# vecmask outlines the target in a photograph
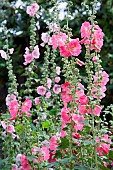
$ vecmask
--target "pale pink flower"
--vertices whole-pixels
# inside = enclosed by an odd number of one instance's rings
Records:
[[[54,32],[59,32],[60,31],[60,27],[56,25],[58,24],[55,23],[51,23],[48,25],[50,30]]]
[[[59,75],[60,75],[60,71],[61,73],[60,68],[58,65],[56,68],[56,74]]]
[[[55,50],[59,47],[64,45],[66,40],[68,37],[65,33],[61,32],[60,33],[52,35],[52,36],[49,42],[49,45],[52,45],[54,50]]]
[[[7,132],[11,133],[15,132],[15,129],[13,125],[7,125],[7,127],[6,128]]]
[[[24,113],[28,113],[30,110],[32,106],[32,100],[29,99],[29,98],[25,98],[27,99],[22,103],[21,111]]]
[[[102,107],[100,105],[96,105],[94,109],[93,108],[93,112],[95,116],[99,116],[102,109]]]
[[[52,84],[52,80],[49,78],[47,78],[47,86],[50,90]]]
[[[39,156],[40,155],[41,156],[41,160],[48,160],[50,156],[50,152],[47,146],[43,146],[40,150]]]
[[[59,83],[60,79],[60,77],[55,77],[55,82],[58,83]]]
[[[50,98],[51,96],[51,92],[47,92],[46,94],[46,98]]]
[[[7,126],[5,121],[1,121],[1,124],[4,129],[6,129]]]
[[[36,152],[40,150],[41,149],[35,146],[31,149],[33,155],[36,155],[38,153]]]
[[[96,62],[99,58],[96,56],[95,55],[92,59],[93,62]]]
[[[80,66],[84,66],[86,64],[84,62],[78,59],[77,60],[77,64]]]
[[[73,123],[79,124],[77,123],[81,122],[81,120],[85,120],[84,116],[77,114],[72,114],[72,120],[75,122]]]
[[[26,54],[24,55],[25,59],[24,65],[26,65],[32,62],[34,58],[33,55],[29,53],[30,54]]]
[[[63,130],[61,130],[60,133],[61,138],[64,138],[67,134],[67,132]]]
[[[40,95],[45,95],[46,91],[46,88],[43,86],[39,86],[37,89],[37,93]]]
[[[10,103],[9,108],[10,115],[12,116],[12,119],[15,119],[17,115],[18,111],[19,104],[18,103],[16,100],[12,100]]]
[[[82,23],[81,30],[81,37],[84,38],[90,38],[90,36],[91,30],[90,32],[92,25],[91,27],[90,23],[85,21],[86,22]]]
[[[14,50],[14,48],[10,48],[12,49],[9,49],[10,54],[13,54]]]
[[[13,132],[12,134],[12,138],[15,139],[15,138],[19,139],[19,136],[14,134]]]
[[[44,43],[48,43],[49,39],[49,37],[48,33],[42,33],[41,36],[41,38]]]
[[[39,8],[39,5],[37,3],[33,3],[32,5],[27,7],[27,11],[26,11],[28,15],[29,13],[29,17],[30,15],[31,17],[35,15]]]
[[[1,57],[5,59],[6,61],[8,58],[8,57],[5,51],[4,50],[0,50]]]
[[[33,58],[38,59],[40,55],[39,48],[37,44],[34,48],[34,49],[32,53]]]
[[[108,143],[111,143],[111,139],[109,137],[108,139],[108,134],[106,134],[100,139]]]
[[[9,106],[11,101],[12,100],[16,100],[16,96],[13,94],[10,95],[9,93],[6,98],[6,105]]]
[[[37,105],[41,102],[40,101],[39,97],[36,97],[35,100],[35,105]]]
[[[78,56],[81,52],[81,46],[78,38],[75,39],[68,43],[61,46],[60,47],[60,54],[65,57],[68,57],[72,55],[74,56]]]
[[[84,125],[85,124],[81,122],[81,123],[76,124],[74,127],[74,128],[76,131],[77,133],[78,130],[82,130]]]
[[[61,91],[61,86],[56,84],[55,84],[53,88],[54,93],[59,94]]]

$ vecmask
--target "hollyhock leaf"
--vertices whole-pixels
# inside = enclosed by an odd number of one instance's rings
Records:
[[[50,122],[46,121],[45,121],[41,123],[44,129],[45,128],[49,128],[50,126]]]
[[[66,138],[62,138],[61,141],[61,146],[59,146],[63,149],[70,147],[69,146],[69,140],[65,137]]]
[[[92,144],[91,141],[87,140],[85,140],[84,143],[85,147],[87,145],[91,145]]]
[[[26,157],[29,161],[33,161],[35,158],[35,156],[26,156]]]
[[[87,170],[88,168],[89,167],[85,167],[84,165],[82,166],[77,166],[73,169],[76,170]]]
[[[86,120],[81,120],[81,122],[83,122],[85,126],[90,126],[89,122],[87,121],[89,120],[84,119]]]
[[[62,159],[60,163],[63,164],[67,164],[71,161],[76,159],[75,158],[77,157],[73,156],[69,158],[66,158]]]
[[[58,162],[53,162],[48,164],[48,168],[50,168],[55,166],[56,167],[60,166],[60,163]]]
[[[113,158],[113,151],[111,150],[110,149],[109,156],[111,158]]]
[[[56,108],[52,108],[49,112],[50,115],[56,115],[57,113],[57,109]]]

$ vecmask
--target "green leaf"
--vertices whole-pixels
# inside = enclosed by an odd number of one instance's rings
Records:
[[[50,168],[54,166],[56,167],[60,166],[60,163],[58,162],[53,162],[49,164],[48,163],[48,168]]]
[[[84,166],[77,166],[73,169],[76,170],[88,170],[88,168]]]
[[[62,139],[61,138],[61,143],[60,147],[63,149],[70,147],[69,146],[69,141],[66,137]]]
[[[49,121],[45,121],[41,123],[43,128],[49,128],[50,126],[50,122]]]
[[[87,140],[85,140],[84,143],[84,145],[91,145],[92,144],[91,141]]]
[[[67,158],[62,159],[60,163],[64,165],[64,164],[68,164],[70,161],[75,160],[75,156],[71,156],[73,157]]]
[[[110,149],[109,156],[111,158],[113,158],[113,151],[111,150]]]
[[[19,124],[15,126],[15,127],[17,134],[19,134],[23,133],[24,129],[23,125]]]

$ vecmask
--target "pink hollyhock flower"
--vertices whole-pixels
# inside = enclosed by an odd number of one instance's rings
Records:
[[[52,45],[54,50],[55,50],[59,47],[64,45],[66,40],[68,37],[65,33],[61,32],[60,33],[52,35],[52,36],[49,42],[49,45]]]
[[[31,150],[33,155],[36,155],[38,150],[39,152],[40,150],[40,148],[39,148],[35,146],[35,148],[34,146]]]
[[[4,129],[6,129],[7,126],[5,121],[1,121],[1,124]]]
[[[70,119],[70,109],[68,108],[62,108],[61,113],[61,117],[64,122],[68,123]]]
[[[80,98],[80,97],[85,95],[84,92],[84,90],[78,90],[77,88],[76,93],[77,97]]]
[[[81,52],[81,46],[78,38],[75,39],[68,43],[61,46],[60,47],[60,54],[65,57],[68,57],[72,55],[74,56],[78,56]]]
[[[7,132],[11,133],[15,132],[15,129],[13,125],[7,125],[7,127],[6,128]]]
[[[27,7],[27,11],[26,11],[28,15],[29,13],[29,17],[30,15],[31,17],[35,15],[39,8],[39,5],[37,3],[33,3],[32,5]]]
[[[24,170],[30,170],[31,168],[25,155],[23,154],[22,153],[21,160],[21,165]]]
[[[52,84],[52,80],[49,78],[47,78],[47,86],[50,90]]]
[[[61,91],[61,86],[56,84],[55,84],[53,88],[54,93],[59,94]]]
[[[58,83],[59,83],[60,79],[60,77],[55,77],[55,82]]]
[[[90,38],[91,31],[91,27],[92,27],[89,22],[84,21],[86,22],[82,23],[81,30],[81,37],[84,38]]]
[[[41,102],[40,101],[39,97],[36,97],[35,100],[35,105],[37,105]]]
[[[12,100],[10,103],[9,108],[10,115],[11,115],[13,119],[15,119],[17,115],[19,105],[17,101],[16,100]]]
[[[80,95],[79,101],[81,105],[84,105],[88,104],[89,100],[87,96],[85,95],[81,96]]]
[[[12,49],[9,49],[10,54],[13,54],[14,50],[14,48],[10,48]]]
[[[11,101],[12,100],[16,100],[16,96],[13,94],[10,95],[9,93],[6,98],[6,105],[9,106]]]
[[[90,111],[92,110],[85,105],[78,105],[78,109],[81,114],[84,114],[92,112]]]
[[[55,135],[51,137],[50,142],[50,150],[56,150],[56,149],[59,145],[57,141],[57,137]]]
[[[83,129],[84,123],[80,122],[82,123],[76,123],[78,124],[74,125],[74,130],[75,128],[76,132],[80,130],[81,131]]]
[[[49,39],[49,37],[48,33],[42,33],[41,36],[41,38],[44,43],[48,43]]]
[[[84,62],[78,59],[77,60],[77,64],[80,66],[84,66],[86,64]]]
[[[60,75],[60,71],[61,73],[60,68],[58,65],[56,68],[56,74],[59,75]]]
[[[29,98],[25,98],[27,99],[22,103],[21,111],[24,113],[25,113],[29,112],[32,106],[32,100],[29,99]]]
[[[46,91],[46,88],[43,86],[39,86],[37,89],[37,93],[40,95],[45,95]]]
[[[93,110],[93,112],[95,116],[99,116],[102,109],[102,107],[98,105],[97,104]]]
[[[50,152],[47,146],[43,146],[40,150],[39,156],[40,155],[41,156],[41,160],[48,160],[50,156]]]
[[[75,133],[71,135],[73,136],[72,137],[77,139],[81,138],[81,135],[79,133]]]
[[[46,98],[50,98],[51,96],[51,92],[47,92],[46,94]]]
[[[106,134],[100,139],[103,141],[108,142],[106,143],[111,143],[111,139],[109,137],[108,139],[108,134]]]
[[[40,55],[39,48],[37,44],[34,48],[34,49],[32,53],[33,58],[38,59]]]
[[[47,26],[49,26],[49,30],[53,31],[54,32],[59,32],[60,31],[60,27],[56,25],[58,24],[54,23],[51,23]]]
[[[77,114],[72,114],[72,120],[75,122],[73,123],[79,124],[77,123],[81,122],[81,120],[85,120],[84,116]]]
[[[92,59],[93,62],[96,62],[99,58],[96,56],[95,55]]]
[[[63,130],[61,130],[60,133],[60,137],[63,138],[67,135],[67,132]]]
[[[34,58],[32,54],[29,53],[24,55],[25,59],[24,65],[26,65],[32,62]]]
[[[6,61],[8,58],[8,57],[5,51],[4,50],[0,50],[1,57],[5,59]]]

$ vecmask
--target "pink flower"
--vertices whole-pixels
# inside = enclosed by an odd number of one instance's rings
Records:
[[[37,44],[34,48],[34,49],[32,53],[33,58],[38,59],[40,55],[39,48]]]
[[[63,104],[64,102],[64,105],[69,102],[73,100],[72,95],[69,93],[71,93],[69,87],[68,89],[69,83],[70,82],[64,82],[66,83],[62,84],[62,93],[61,93]]]
[[[37,153],[37,151],[41,150],[39,148],[35,146],[35,148],[34,146],[31,150],[33,155],[36,155]]]
[[[10,54],[13,54],[14,50],[14,48],[10,48],[12,49],[9,49]]]
[[[23,154],[22,153],[21,160],[21,165],[24,170],[30,170],[31,168],[25,155]]]
[[[49,39],[49,37],[48,33],[42,33],[41,36],[41,38],[44,43],[48,43]]]
[[[61,113],[61,119],[66,123],[68,123],[70,119],[70,109],[68,108],[62,108]]]
[[[16,100],[12,100],[10,103],[9,108],[10,115],[11,115],[13,119],[15,119],[17,115],[18,110],[18,106],[19,106],[17,101]]]
[[[81,135],[79,133],[75,133],[71,135],[73,136],[72,137],[77,139],[81,138]]]
[[[72,55],[74,56],[78,56],[81,52],[81,46],[78,38],[75,39],[68,43],[64,45],[60,46],[60,54],[65,57],[68,57]]]
[[[58,24],[55,23],[51,23],[48,25],[50,30],[54,32],[59,32],[60,31],[60,27],[56,25]]]
[[[40,95],[45,95],[46,91],[46,88],[43,86],[39,86],[37,89],[37,93]]]
[[[51,137],[50,142],[50,150],[56,150],[57,146],[59,146],[58,142],[57,141],[57,137],[55,135]]]
[[[61,32],[60,33],[52,35],[52,37],[49,42],[49,45],[52,45],[54,50],[55,50],[59,47],[64,45],[66,40],[68,37],[65,33]]]
[[[52,84],[52,80],[49,78],[47,78],[47,86],[50,90]]]
[[[29,13],[29,17],[30,15],[31,17],[35,15],[39,8],[39,5],[37,3],[33,3],[32,5],[27,7],[27,11],[26,11],[28,15]]]
[[[47,92],[46,94],[46,98],[50,98],[51,96],[51,92]]]
[[[84,38],[90,38],[90,34],[91,30],[90,32],[92,25],[91,27],[90,23],[85,21],[82,25],[81,28],[81,37]]]
[[[1,57],[5,59],[6,61],[8,58],[8,57],[5,51],[4,50],[0,50]]]
[[[93,112],[95,116],[99,116],[102,109],[102,107],[98,105],[97,104],[93,110]]]
[[[84,66],[86,64],[84,62],[78,59],[77,60],[77,64],[80,66]]]
[[[72,114],[72,121],[73,119],[74,123],[79,124],[77,123],[82,122],[80,121],[85,119],[84,116],[77,114]]]
[[[81,96],[80,96],[79,100],[80,104],[84,105],[88,104],[89,100],[87,96],[85,95]]]
[[[9,93],[6,98],[6,105],[9,106],[11,101],[12,100],[16,100],[16,96],[13,94],[10,95]]]
[[[25,113],[29,112],[32,106],[32,100],[29,99],[29,98],[25,98],[27,99],[23,102],[21,109],[22,112]]]
[[[76,124],[74,127],[74,128],[76,131],[77,133],[78,130],[82,130],[84,125],[85,124],[81,122],[81,123]]]
[[[85,105],[78,105],[78,109],[81,114],[84,114],[92,112],[90,111],[92,110]]]
[[[1,121],[1,124],[4,129],[6,129],[7,126],[5,121]]]
[[[43,146],[40,150],[39,156],[40,155],[41,156],[41,160],[48,160],[50,156],[50,152],[47,146]]]
[[[96,56],[95,55],[92,59],[93,62],[96,62],[99,58]]]
[[[13,125],[8,125],[6,128],[7,132],[11,133],[15,132],[15,129]]]
[[[60,68],[58,65],[56,68],[56,74],[59,75],[60,75],[60,71],[61,73]]]
[[[58,83],[59,83],[60,79],[60,77],[55,77],[55,82]]]
[[[35,100],[35,105],[38,105],[40,101],[39,97],[36,97]]]
[[[60,133],[61,138],[64,138],[67,134],[67,132],[63,130],[61,130]]]
[[[28,53],[24,55],[25,59],[24,65],[26,65],[32,62],[34,58],[32,54]]]
[[[59,94],[61,91],[61,86],[56,84],[55,84],[53,88],[54,93]]]

